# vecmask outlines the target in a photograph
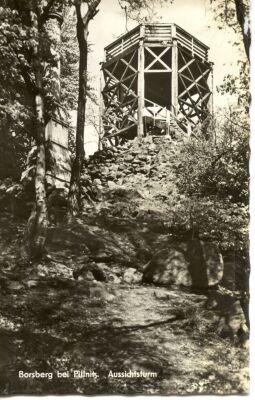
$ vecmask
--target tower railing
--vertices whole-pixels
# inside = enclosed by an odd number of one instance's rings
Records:
[[[208,47],[203,43],[176,24],[159,24],[151,24],[139,25],[116,40],[109,45],[105,47],[105,57],[107,61],[117,56],[137,44],[142,36],[145,43],[161,42],[165,44],[171,44],[173,39],[177,39],[177,44],[189,51],[193,55],[195,55],[204,61],[208,61]],[[142,27],[146,28],[143,30],[140,28]]]

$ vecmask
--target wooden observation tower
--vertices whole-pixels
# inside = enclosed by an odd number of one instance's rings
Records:
[[[104,138],[113,143],[112,138],[118,143],[138,136],[142,137],[151,134],[168,134],[177,130],[182,133],[192,130],[197,123],[203,121],[209,113],[208,103],[212,93],[208,83],[213,64],[208,61],[208,47],[190,34],[175,24],[160,24],[140,25],[113,42],[105,48],[105,60],[102,64],[102,68],[105,84],[102,91],[103,105],[102,119],[104,131]]]

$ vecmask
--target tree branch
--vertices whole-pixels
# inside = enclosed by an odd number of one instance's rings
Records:
[[[94,18],[99,11],[100,10],[96,8],[100,5],[101,0],[93,0],[86,3],[88,4],[88,8],[87,12],[83,18],[82,18],[84,26],[87,26],[90,21]]]

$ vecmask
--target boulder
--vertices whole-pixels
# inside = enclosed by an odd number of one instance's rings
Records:
[[[92,271],[88,270],[84,270],[78,277],[78,281],[92,281],[94,280],[94,276]]]
[[[232,296],[225,295],[218,299],[218,305],[217,307],[219,311],[220,317],[216,331],[220,336],[224,338],[228,338],[232,339],[235,343],[247,348],[249,337],[249,330],[247,325],[245,316],[241,305],[239,300]]]
[[[223,276],[223,259],[216,246],[212,243],[202,241],[198,239],[194,239],[184,243],[172,244],[169,248],[158,251],[152,258],[149,263],[145,266],[143,276],[143,281],[147,283],[153,283],[159,285],[169,285],[173,284],[178,285],[182,285],[188,287],[195,287],[200,289],[204,289],[219,283]]]
[[[75,269],[73,272],[73,275],[74,279],[91,281],[93,280],[105,282],[107,279],[106,280],[106,275],[102,268],[95,263],[93,262],[89,262],[91,263],[85,264],[85,265]]]
[[[17,281],[10,281],[7,285],[8,289],[12,291],[19,291],[25,288],[24,287],[21,283],[20,283]]]
[[[136,284],[141,282],[143,274],[135,269],[136,268],[128,268],[124,273],[123,277],[123,281],[126,283],[131,284]]]
[[[165,285],[174,284],[187,286],[191,286],[192,282],[188,267],[189,267],[189,264],[185,257],[185,246],[184,249],[180,246],[176,246],[169,249],[164,249],[158,252],[153,256],[151,260],[145,267],[143,275],[143,281],[146,283],[153,283],[159,285]]]
[[[108,289],[105,285],[100,282],[91,282],[89,289],[89,297],[95,299],[99,299],[103,301],[111,302],[115,298],[115,294],[113,290]]]
[[[243,292],[249,292],[249,270],[250,270],[248,253],[244,256],[240,256],[233,251],[232,251],[225,255],[224,260],[224,272],[223,279],[221,285],[225,287],[230,290],[240,290]]]

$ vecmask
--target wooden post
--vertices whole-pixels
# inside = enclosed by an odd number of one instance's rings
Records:
[[[172,27],[172,36],[173,40],[172,49],[172,70],[171,89],[171,110],[174,115],[177,115],[178,111],[178,51],[176,33],[176,27],[174,24]]]
[[[144,135],[143,117],[144,105],[144,29],[144,25],[141,25],[140,32],[140,36],[138,52],[138,89],[137,87],[138,95],[138,114],[137,129],[137,133],[138,137],[143,137]]]

